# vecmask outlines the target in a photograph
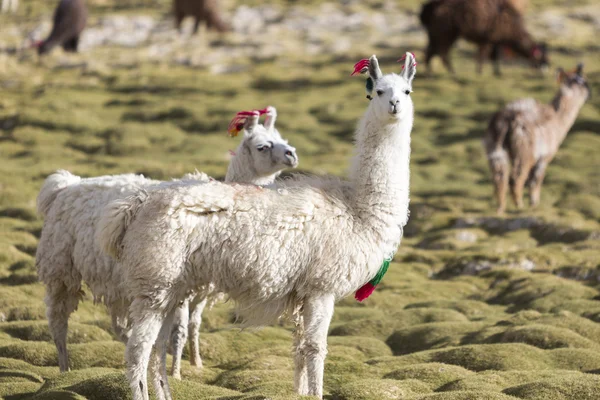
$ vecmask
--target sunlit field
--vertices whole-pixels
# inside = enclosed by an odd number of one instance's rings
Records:
[[[551,68],[545,75],[519,60],[505,60],[500,79],[487,64],[482,75],[476,75],[475,46],[461,41],[451,54],[457,75],[449,75],[438,58],[429,76],[420,63],[414,83],[415,124],[412,135],[410,220],[402,244],[381,286],[362,304],[349,297],[337,305],[330,331],[325,369],[325,398],[340,400],[394,399],[431,400],[584,400],[600,399],[600,46],[600,6],[597,1],[532,0],[525,20],[535,38],[549,43]],[[401,71],[397,59],[408,50],[422,60],[427,39],[418,19],[420,1],[223,1],[223,14],[235,31],[224,36],[201,29],[199,36],[190,36],[191,20],[180,35],[174,30],[169,0],[88,0],[90,15],[79,54],[68,54],[59,49],[40,59],[30,43],[48,34],[55,1],[22,0],[16,15],[0,14],[0,399],[126,399],[131,397],[124,373],[124,345],[114,337],[105,307],[94,304],[90,290],[70,320],[68,339],[72,372],[59,374],[57,355],[45,318],[44,288],[36,279],[35,252],[43,221],[35,212],[36,197],[45,178],[59,168],[85,177],[133,172],[157,179],[169,179],[197,169],[222,180],[231,155],[241,138],[228,138],[227,125],[237,111],[276,106],[278,111],[277,128],[298,151],[301,172],[345,176],[352,156],[354,128],[368,104],[364,77],[349,77],[355,62],[376,53],[384,73]],[[490,174],[481,141],[491,115],[509,101],[529,96],[548,103],[558,89],[555,68],[572,69],[581,61],[593,92],[547,172],[539,208],[517,211],[511,202],[505,215],[497,217]],[[200,334],[204,369],[191,367],[185,352],[181,381],[171,380],[175,399],[294,399],[291,322],[244,332],[234,326],[233,303],[223,301],[206,313]]]

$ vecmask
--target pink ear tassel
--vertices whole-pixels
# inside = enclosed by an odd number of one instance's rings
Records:
[[[232,156],[236,156],[236,154],[233,150],[229,150],[229,154]]]
[[[356,74],[360,74],[364,73],[368,71],[369,61],[369,59],[362,59],[354,65],[354,70],[352,74],[349,76],[352,76]]]
[[[415,61],[412,66],[414,67],[418,65],[418,63],[416,61],[416,57],[413,52],[409,53],[413,56],[413,58]],[[401,62],[405,61],[406,57],[406,54],[405,54],[396,62]],[[405,67],[403,64],[402,69],[406,68]]]

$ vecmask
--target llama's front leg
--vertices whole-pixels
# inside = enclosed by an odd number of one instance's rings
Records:
[[[207,297],[198,302],[197,298],[192,301],[191,306],[191,314],[189,318],[189,324],[188,328],[190,341],[190,364],[200,368],[204,367],[201,359],[199,347],[199,333],[202,321],[202,314],[207,304]]]
[[[189,310],[189,301],[187,298],[181,306],[177,307],[175,314],[171,335],[172,348],[173,352],[172,375],[175,379],[181,380],[181,362],[183,350],[187,342],[188,336]]]
[[[317,396],[322,399],[323,393],[323,383],[324,363],[327,352],[327,335],[334,308],[334,295],[324,295],[307,299],[304,301],[304,340],[299,349],[306,361],[306,365],[308,386],[308,395]]]
[[[539,160],[536,164],[530,173],[528,182],[529,190],[529,195],[530,203],[531,207],[535,207],[539,204],[540,198],[541,186],[545,176],[545,172],[548,164],[545,160]]]
[[[295,356],[294,354],[295,368],[294,385],[298,394],[303,395],[308,395],[308,391],[307,368],[305,355],[302,350],[305,341],[304,332],[304,320],[301,314],[296,322],[296,328],[293,334]]]
[[[131,336],[127,344],[126,352],[127,370],[127,376],[133,396],[133,400],[149,400],[147,381],[147,375],[148,367],[153,346],[156,342],[163,323],[164,317],[161,310],[152,309],[144,300],[138,298],[133,301],[130,309],[131,311],[130,316],[133,321],[133,327]]]

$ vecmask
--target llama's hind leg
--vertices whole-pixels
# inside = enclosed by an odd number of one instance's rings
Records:
[[[521,160],[516,160],[512,170],[509,182],[510,183],[511,193],[512,197],[517,209],[522,209],[524,204],[523,203],[523,190],[528,177],[530,168],[524,164]]]
[[[181,362],[183,350],[187,342],[188,336],[189,312],[189,301],[187,298],[181,306],[177,307],[171,332],[172,354],[173,354],[172,371],[171,373],[174,378],[180,380],[181,378]]]
[[[488,158],[491,172],[492,172],[496,200],[498,205],[497,212],[499,214],[503,214],[506,206],[506,195],[508,187],[509,169],[508,153],[503,149],[495,149],[492,153],[488,154]]]
[[[199,349],[199,333],[202,321],[202,314],[207,304],[207,297],[198,302],[195,298],[191,305],[191,312],[188,329],[189,333],[190,349],[190,364],[202,369],[203,365]]]
[[[527,184],[529,188],[529,192],[530,206],[535,207],[539,204],[540,198],[541,186],[544,179],[547,165],[547,162],[544,160],[539,160],[536,164],[532,169],[529,175],[528,179]]]
[[[311,298],[305,300],[303,308],[304,326],[304,342],[299,345],[298,351],[304,356],[306,364],[308,387],[308,395],[317,396],[322,399],[323,389],[323,383],[324,363],[327,352],[327,335],[334,308],[334,299],[333,295],[324,295]]]
[[[69,370],[69,363],[67,345],[68,319],[71,313],[76,310],[81,296],[79,288],[73,291],[62,284],[54,286],[48,284],[45,300],[47,308],[46,314],[48,319],[49,329],[55,343],[57,349],[59,366],[60,372],[65,372]]]
[[[172,400],[167,374],[166,364],[168,343],[173,324],[173,311],[164,320],[155,344],[155,350],[153,354],[151,367],[152,373],[152,381],[158,400]]]
[[[295,355],[294,357],[295,367],[294,383],[296,392],[301,395],[308,395],[307,367],[305,356],[301,350],[304,344],[304,321],[301,314],[296,322],[296,328],[293,334]]]

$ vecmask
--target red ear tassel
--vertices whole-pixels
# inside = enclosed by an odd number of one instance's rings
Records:
[[[237,113],[228,126],[228,130],[229,136],[234,137],[242,130],[246,121],[248,116],[252,116],[257,112],[261,115],[265,114],[269,111],[265,108],[260,110],[246,111],[241,111]]]
[[[360,74],[364,73],[368,71],[369,61],[369,59],[362,59],[354,65],[354,70],[352,74],[349,76],[352,76],[356,74]]]

